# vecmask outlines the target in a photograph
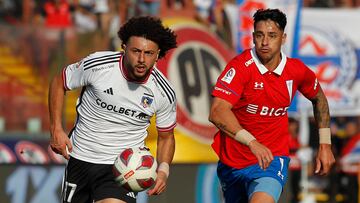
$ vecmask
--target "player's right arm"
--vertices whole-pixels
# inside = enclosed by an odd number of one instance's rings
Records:
[[[58,154],[62,155],[64,158],[69,159],[69,155],[66,149],[67,147],[70,153],[72,150],[72,146],[69,139],[67,135],[64,131],[62,124],[62,111],[64,100],[65,92],[62,74],[60,73],[54,77],[50,84],[48,101],[49,105],[50,125],[50,135],[51,133],[50,141],[50,145],[53,151]]]
[[[270,150],[259,142],[248,132],[240,125],[236,117],[232,111],[233,105],[229,102],[221,98],[214,97],[211,107],[209,117],[209,121],[211,122],[222,131],[226,133],[227,135],[244,144],[248,146],[252,152],[256,156],[259,165],[262,169],[266,169],[270,164],[273,159],[273,156]]]

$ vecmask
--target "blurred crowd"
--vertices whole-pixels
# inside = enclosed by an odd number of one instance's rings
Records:
[[[183,16],[192,17],[210,28],[224,38],[227,32],[224,32],[225,23],[224,4],[235,4],[235,0],[141,0],[2,0],[0,3],[0,21],[12,24],[21,24],[42,25],[47,28],[56,29],[71,29],[81,33],[100,31],[104,35],[103,38],[108,38],[112,47],[116,41],[111,41],[116,39],[116,33],[121,24],[131,17],[144,15],[161,16]]]
[[[291,157],[289,181],[287,185],[287,190],[291,192],[286,196],[287,202],[296,203],[304,197],[304,184],[307,184],[307,192],[315,197],[312,197],[319,202],[333,203],[338,202],[354,203],[358,202],[359,187],[358,186],[358,177],[360,169],[358,163],[360,159],[358,152],[360,149],[360,116],[337,116],[332,118],[331,123],[332,142],[333,150],[336,160],[336,164],[331,173],[328,177],[314,176],[314,163],[311,162],[316,154],[317,146],[319,142],[317,128],[313,119],[309,120],[310,133],[308,142],[304,143],[301,140],[299,119],[291,117],[289,118],[290,146],[290,155]],[[306,183],[302,182],[301,175],[301,169],[303,165],[308,168],[307,173],[309,177]],[[348,159],[352,156],[352,160]]]
[[[359,7],[360,5],[360,1],[358,0],[303,0],[303,3],[304,7],[330,7],[328,8],[335,7],[346,7],[344,8]]]
[[[103,35],[102,38],[108,40],[108,44],[112,49],[116,49],[117,41],[116,33],[121,24],[131,17],[143,15],[164,16],[184,16],[191,17],[202,23],[215,33],[231,47],[232,47],[229,27],[226,14],[224,11],[225,7],[230,4],[236,4],[237,0],[0,0],[0,22],[12,24],[29,24],[35,26],[41,25],[51,29],[65,29],[69,30],[66,36],[71,37],[71,31],[75,31],[79,33],[83,33],[99,31]],[[303,0],[303,7],[321,7],[325,8],[338,7],[360,7],[360,0]],[[51,33],[47,35],[55,35]]]

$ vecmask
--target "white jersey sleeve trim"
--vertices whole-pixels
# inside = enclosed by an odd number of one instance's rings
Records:
[[[171,126],[167,127],[163,128],[165,127],[157,127],[157,130],[161,132],[167,132],[172,130],[176,127],[177,123],[172,124]]]
[[[71,89],[67,86],[66,81],[66,69],[68,67],[65,67],[64,69],[63,67],[62,74],[63,86],[65,90],[69,90]]]

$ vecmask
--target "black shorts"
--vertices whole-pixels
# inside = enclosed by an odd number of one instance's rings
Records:
[[[114,198],[119,199],[128,203],[136,203],[136,199],[137,193],[129,191],[126,189],[118,185],[114,180],[114,176],[112,172],[112,165],[106,164],[96,164],[90,163],[76,159],[71,157],[66,167],[64,179],[62,185],[62,194],[61,198],[63,203],[92,203],[103,199],[110,198]]]

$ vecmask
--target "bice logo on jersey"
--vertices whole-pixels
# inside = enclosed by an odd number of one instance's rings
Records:
[[[261,108],[257,105],[253,104],[249,104],[246,109],[247,112],[252,114],[256,114],[259,113],[261,117],[262,116],[283,116],[286,114],[289,107],[282,107],[278,108],[263,106]]]
[[[233,68],[231,68],[225,75],[221,80],[229,84],[230,84],[236,73],[235,69]]]

